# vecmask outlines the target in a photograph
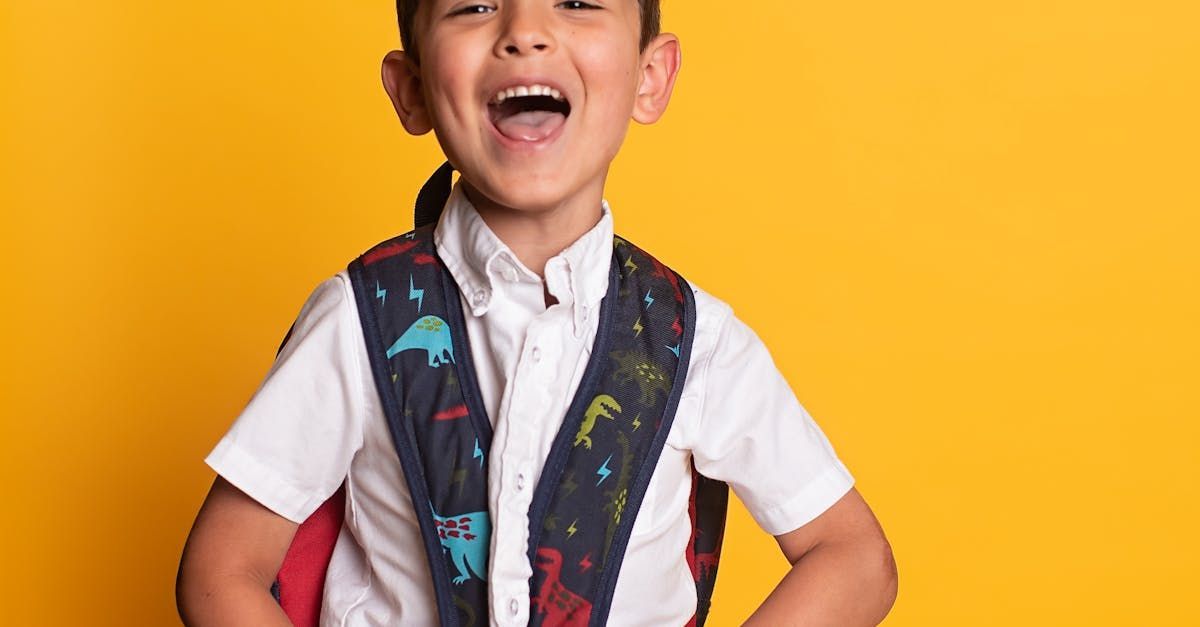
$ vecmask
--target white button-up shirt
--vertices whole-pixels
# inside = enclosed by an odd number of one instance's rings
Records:
[[[436,625],[435,596],[414,510],[373,381],[349,276],[343,271],[322,282],[303,305],[291,335],[255,395],[206,460],[217,473],[284,518],[301,523],[344,482],[347,489],[346,517],[327,575],[320,625]],[[695,585],[684,556],[691,528],[688,512],[692,460],[703,475],[728,482],[762,528],[775,536],[811,521],[851,489],[854,481],[817,425],[795,397],[757,336],[724,303],[693,285],[698,317],[690,364],[677,413],[632,531],[611,604],[609,625],[685,625],[696,609]],[[597,328],[599,304],[607,289],[613,230],[610,206],[602,201],[602,217],[590,231],[546,263],[544,285],[489,228],[456,184],[434,233],[438,252],[459,287],[480,391],[495,433],[487,456],[492,530],[488,575],[491,625],[528,624],[532,568],[527,558],[528,510],[546,458],[589,359]],[[544,288],[559,301],[546,308]]]

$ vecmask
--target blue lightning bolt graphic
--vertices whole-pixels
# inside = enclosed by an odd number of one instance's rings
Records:
[[[682,347],[678,344],[674,346],[665,346],[674,353],[674,354],[678,359],[680,356],[680,348]]]
[[[381,301],[381,306],[386,304],[386,300],[387,290],[382,288],[381,287],[379,282],[377,280],[377,286],[376,295]]]
[[[607,467],[612,455],[610,454],[606,460],[596,472],[597,475],[601,476],[600,480],[597,481],[597,487],[605,479],[610,475],[612,471]]]
[[[480,467],[482,468],[484,460],[483,452],[481,450],[478,445],[478,438],[475,438],[473,458],[478,458],[480,461]]]
[[[418,303],[418,312],[422,309],[424,289],[415,289],[412,276],[410,276],[409,301],[416,300]]]
[[[646,296],[644,297],[644,301],[647,305],[647,309],[652,305],[655,299],[652,298],[650,290],[648,290]]]

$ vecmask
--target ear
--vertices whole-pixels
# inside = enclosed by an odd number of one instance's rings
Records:
[[[429,132],[432,128],[432,122],[425,102],[419,66],[401,50],[392,50],[386,54],[382,62],[381,75],[384,86],[404,127],[410,134],[421,135]]]
[[[662,33],[654,38],[647,46],[641,57],[641,78],[634,104],[633,119],[642,124],[653,124],[665,113],[681,63],[681,52],[678,37],[669,33]]]

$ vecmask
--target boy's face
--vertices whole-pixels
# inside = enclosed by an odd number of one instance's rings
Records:
[[[582,197],[597,204],[607,171],[625,136],[630,117],[642,123],[654,123],[666,108],[679,64],[678,39],[663,33],[639,53],[640,11],[638,0],[591,0],[587,2],[550,0],[425,0],[417,13],[414,31],[420,62],[419,67],[398,50],[384,58],[384,81],[407,131],[418,135],[432,129],[449,159],[474,189],[498,206],[529,211],[556,209]],[[549,86],[559,94],[521,97],[515,87]],[[503,94],[510,87],[519,95]]]

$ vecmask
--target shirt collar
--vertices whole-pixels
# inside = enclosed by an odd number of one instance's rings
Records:
[[[473,315],[480,316],[487,312],[496,293],[497,282],[501,280],[505,272],[517,274],[522,280],[539,281],[538,276],[523,265],[508,246],[501,241],[479,215],[465,194],[460,179],[453,187],[433,234],[438,253],[466,298]],[[577,330],[598,310],[598,304],[607,292],[613,241],[613,221],[610,207],[606,200],[601,200],[602,215],[597,224],[558,254],[548,259],[545,272],[547,288],[561,303],[573,305]]]

